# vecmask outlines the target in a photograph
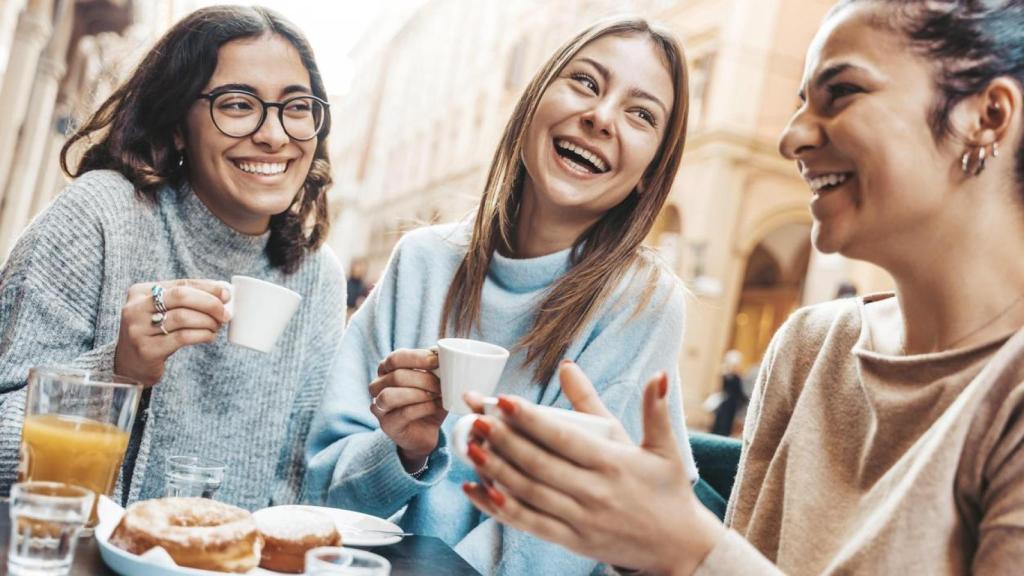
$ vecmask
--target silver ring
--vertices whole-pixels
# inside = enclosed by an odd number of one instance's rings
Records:
[[[386,413],[388,411],[378,404],[378,400],[381,394],[379,394],[373,397],[372,403],[373,407],[375,407],[378,411],[382,413]]]
[[[155,308],[158,313],[166,313],[167,309],[164,300],[164,288],[158,284],[154,284],[151,290]]]
[[[158,326],[161,331],[165,336],[170,334],[169,333],[164,325],[165,324],[161,322]]]
[[[151,315],[151,324],[156,325],[162,325],[165,320],[165,313],[158,312]]]

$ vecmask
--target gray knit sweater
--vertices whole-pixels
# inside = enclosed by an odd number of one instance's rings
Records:
[[[173,455],[200,455],[225,461],[229,468],[217,499],[251,509],[296,499],[301,490],[304,440],[342,337],[345,305],[345,282],[338,261],[327,247],[307,257],[298,271],[288,276],[271,267],[263,251],[270,235],[248,236],[235,232],[216,218],[188,188],[161,190],[156,203],[141,199],[123,176],[113,171],[92,171],[73,181],[25,232],[0,271],[0,494],[7,494],[16,472],[28,369],[34,365],[57,364],[111,372],[121,313],[130,285],[141,282],[189,278],[228,280],[234,273],[255,277],[291,288],[303,296],[301,305],[274,349],[266,354],[228,344],[225,328],[213,343],[182,348],[168,359],[164,376],[152,390],[145,428],[140,440],[130,485],[123,487],[130,501],[161,496],[164,489],[164,459]]]

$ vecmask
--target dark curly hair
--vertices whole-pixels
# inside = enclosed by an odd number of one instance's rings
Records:
[[[186,114],[216,69],[219,48],[230,41],[272,34],[284,38],[294,46],[309,74],[313,95],[326,100],[327,95],[309,43],[298,28],[278,13],[261,7],[213,6],[194,11],[171,28],[148,53],[133,73],[66,142],[61,150],[61,167],[69,176],[76,177],[91,170],[110,169],[121,173],[134,185],[141,196],[152,200],[160,188],[167,184],[179,187],[187,178],[187,171],[180,163],[173,136],[177,131],[183,133]],[[296,271],[306,255],[325,241],[329,226],[326,194],[332,182],[326,138],[330,129],[329,113],[317,143],[311,166],[304,183],[288,210],[270,217],[270,238],[265,251],[272,265],[288,274]],[[75,172],[68,167],[69,150],[84,139],[89,144]]]
[[[905,35],[911,47],[934,63],[936,69],[935,80],[939,95],[929,115],[930,128],[938,141],[952,134],[950,118],[952,110],[965,99],[981,92],[994,80],[1001,77],[1011,78],[1024,89],[1024,0],[842,0],[833,9],[830,15],[850,5],[873,4],[882,9],[875,19],[878,24],[898,31]],[[1024,144],[1015,153],[1015,168],[1018,187],[1024,189]]]

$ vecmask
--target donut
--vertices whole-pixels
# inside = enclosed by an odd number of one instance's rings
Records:
[[[162,546],[179,566],[200,569],[233,573],[244,573],[256,567],[259,563],[262,541],[252,515],[246,510],[213,500],[197,498],[162,498],[138,502],[131,505],[109,539],[110,544],[134,554],[142,554],[154,547]]]
[[[278,506],[260,510],[252,514],[265,544],[261,554],[260,567],[269,570],[290,573],[302,573],[304,569],[304,556],[307,551],[315,547],[341,545],[341,537],[333,520],[327,515],[305,508],[293,506]]]

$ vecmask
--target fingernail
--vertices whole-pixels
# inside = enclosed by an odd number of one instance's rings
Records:
[[[468,445],[467,453],[471,460],[477,465],[483,467],[486,463],[487,459],[487,455],[484,449],[480,446],[474,443]]]
[[[491,426],[480,418],[476,418],[473,423],[472,429],[481,436],[486,438],[490,434]]]
[[[667,394],[668,388],[668,380],[667,373],[663,371],[661,374],[661,378],[658,384],[658,394],[660,399],[664,399]]]
[[[564,366],[568,364],[572,364],[574,362],[570,359],[564,359],[562,360],[561,360],[559,365],[562,366]]]
[[[504,412],[509,415],[515,415],[518,408],[515,402],[504,396],[499,396],[498,401],[498,407]]]
[[[230,311],[226,309],[223,315],[223,323],[227,323],[232,319],[232,315]]]
[[[220,297],[222,301],[226,303],[230,300],[231,295],[230,291],[224,288],[221,288],[220,293],[221,291]]]
[[[504,506],[506,500],[504,495],[499,491],[493,487],[487,487],[487,493],[490,499],[496,506],[500,507]]]

